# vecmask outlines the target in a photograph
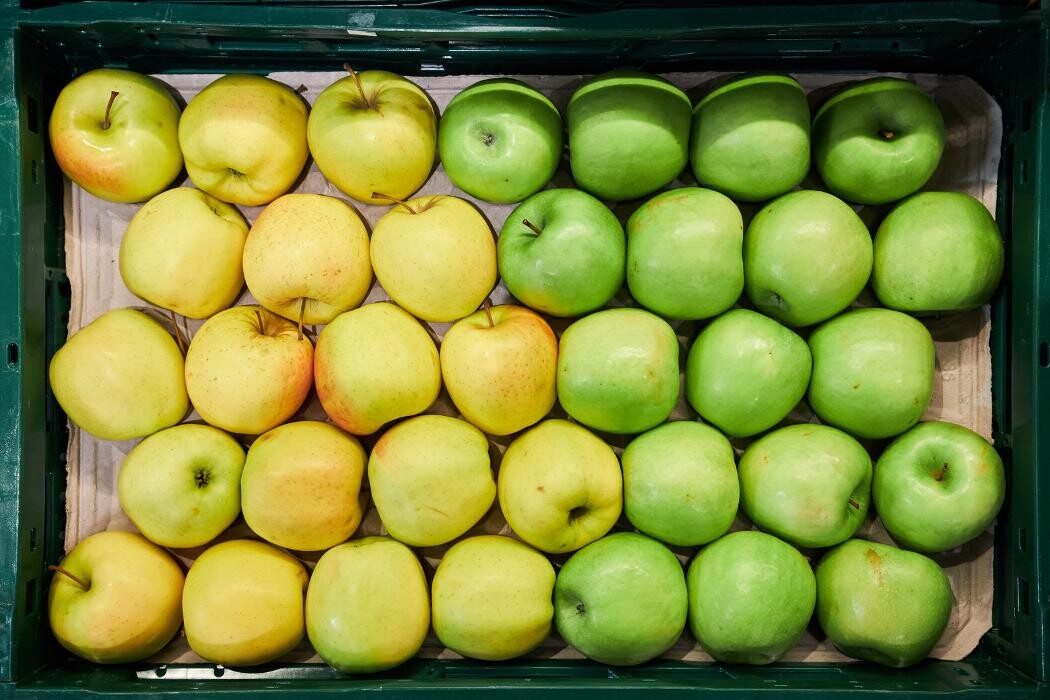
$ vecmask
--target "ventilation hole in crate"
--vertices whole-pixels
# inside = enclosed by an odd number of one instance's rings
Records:
[[[1027,184],[1028,178],[1028,160],[1024,160],[1020,163],[1019,170],[1019,184],[1023,185]]]
[[[24,608],[26,616],[32,615],[36,612],[37,600],[38,579],[34,578],[26,582],[25,593],[25,606]]]
[[[1017,582],[1017,607],[1021,614],[1030,615],[1030,594],[1029,583],[1026,579],[1018,577]]]
[[[1028,132],[1031,128],[1032,122],[1033,100],[1030,96],[1022,102],[1022,112],[1021,116],[1022,120],[1022,132]]]
[[[1017,534],[1017,541],[1018,549],[1021,553],[1026,551],[1026,528],[1019,528]]]
[[[891,45],[891,50],[895,52],[900,51],[901,45],[899,41],[893,41]]]
[[[37,548],[37,528],[31,528],[29,532],[29,547],[30,551],[35,551]]]
[[[33,133],[39,133],[39,107],[37,99],[29,94],[26,100],[26,116],[27,128]]]
[[[223,677],[226,669],[221,665],[217,665],[213,670],[213,675],[218,678]]]
[[[841,42],[837,42],[837,41],[832,43],[832,47],[831,48],[832,52],[837,52],[841,51],[842,47],[842,46]]]
[[[1040,366],[1045,368],[1050,367],[1050,343],[1042,342],[1039,347],[1039,362]]]
[[[157,35],[152,33],[147,33],[146,38],[153,44],[157,44],[159,43],[159,39]]]
[[[17,366],[19,361],[19,347],[17,343],[9,343],[7,347],[7,363],[9,367],[13,368]]]
[[[39,170],[38,161],[32,159],[30,166],[31,181],[33,185],[39,184]]]

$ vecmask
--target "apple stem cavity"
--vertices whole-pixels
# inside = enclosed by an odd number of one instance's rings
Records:
[[[349,73],[354,80],[362,99],[367,107],[371,108],[375,106],[372,100],[369,99],[365,91],[359,74],[351,67],[349,63],[344,63],[343,66],[344,70]]]
[[[493,318],[491,311],[491,302],[489,298],[486,298],[483,303],[483,308],[487,317],[489,328],[493,328],[495,324]]]
[[[372,197],[375,198],[388,200],[402,206],[403,207],[412,214],[418,214],[418,212],[411,207],[408,203],[401,199],[392,196],[377,192],[372,192]]]
[[[90,586],[84,581],[67,570],[61,567],[53,565],[47,567],[49,571],[55,572],[63,575],[73,581],[85,590],[89,590]]]
[[[860,507],[860,503],[854,499],[850,498],[848,501],[848,505],[858,511]]]
[[[298,340],[302,341],[304,337],[303,332],[303,323],[307,298],[302,296],[301,300],[300,309],[298,320]]]
[[[104,117],[101,126],[102,130],[107,130],[111,127],[110,113],[114,102],[119,93],[118,91],[111,91],[105,110]]]
[[[949,467],[948,463],[946,462],[942,465],[941,469],[933,473],[932,475],[935,480],[939,482],[943,480],[947,474]]]
[[[541,236],[542,230],[527,219],[523,219],[522,223],[532,231],[535,236]]]
[[[884,129],[879,132],[880,136],[886,140],[892,140],[895,135],[893,131],[889,129]]]
[[[181,354],[186,355],[186,350],[178,324],[175,312],[173,310],[169,310],[172,327],[177,345]]]

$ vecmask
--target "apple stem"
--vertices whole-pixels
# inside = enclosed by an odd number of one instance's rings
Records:
[[[882,137],[887,140],[892,140],[895,134],[892,130],[888,129],[884,129],[879,132]]]
[[[854,499],[850,498],[848,501],[849,506],[850,506],[855,509],[859,510],[860,506],[860,503]]]
[[[493,328],[495,324],[493,318],[491,311],[491,302],[489,298],[486,298],[483,303],[483,308],[487,317],[488,323],[490,328]]]
[[[541,235],[542,230],[535,225],[527,219],[523,219],[522,223],[527,227],[537,236]]]
[[[301,95],[305,93],[308,89],[305,85],[306,84],[301,84],[296,88],[295,92]]]
[[[173,310],[169,310],[171,322],[175,337],[176,342],[181,354],[185,355],[186,350],[178,324],[175,312]]]
[[[104,130],[109,129],[111,125],[110,116],[111,109],[114,102],[119,93],[118,91],[111,91],[107,105],[106,105],[104,117],[101,127]]]
[[[300,311],[298,321],[298,340],[301,341],[303,340],[303,321],[305,312],[306,302],[307,301],[306,297],[302,297],[301,300]]]
[[[90,586],[81,579],[68,571],[58,566],[51,565],[47,567],[49,571],[52,571],[64,575],[79,585],[85,590],[89,590]]]
[[[260,333],[264,332],[263,331],[263,320],[259,308],[255,308],[255,311],[257,318]]]
[[[344,63],[343,66],[344,70],[347,71],[354,80],[362,99],[368,107],[372,107],[375,105],[369,99],[366,94],[361,80],[359,74],[351,67],[349,63]]]
[[[417,212],[405,201],[392,196],[376,192],[372,192],[372,197],[375,198],[388,200],[400,205],[413,214],[417,214]]]

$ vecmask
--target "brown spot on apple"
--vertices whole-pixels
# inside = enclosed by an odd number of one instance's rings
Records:
[[[866,556],[872,568],[876,581],[877,587],[882,585],[881,557],[873,548],[869,548],[866,552]]]

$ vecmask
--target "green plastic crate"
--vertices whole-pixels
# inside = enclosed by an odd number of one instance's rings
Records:
[[[1043,11],[1030,2],[785,3],[774,4],[604,2],[593,0],[534,6],[519,3],[482,6],[435,0],[407,9],[397,3],[325,2],[57,2],[50,0],[4,0],[0,5],[0,161],[7,163],[0,198],[0,697],[112,693],[126,696],[192,692],[264,695],[309,692],[317,697],[346,693],[502,695],[704,694],[732,697],[785,693],[841,697],[857,692],[915,696],[937,693],[999,698],[1050,696],[1050,505],[1050,406],[1050,38]],[[787,665],[757,668],[661,661],[626,670],[575,661],[482,662],[417,660],[384,675],[351,678],[320,665],[271,666],[245,673],[208,665],[98,667],[75,660],[52,640],[46,621],[47,566],[62,557],[65,419],[46,386],[47,362],[64,339],[70,292],[64,271],[62,180],[47,145],[46,122],[58,90],[75,75],[106,64],[150,72],[212,72],[331,69],[349,60],[361,69],[380,67],[410,75],[489,73],[594,73],[617,67],[655,71],[772,69],[942,72],[969,74],[1003,107],[1004,129],[997,218],[1007,240],[1007,277],[992,306],[993,420],[995,442],[1007,465],[1011,491],[996,531],[994,627],[966,662],[928,662],[902,672],[865,665]]]

